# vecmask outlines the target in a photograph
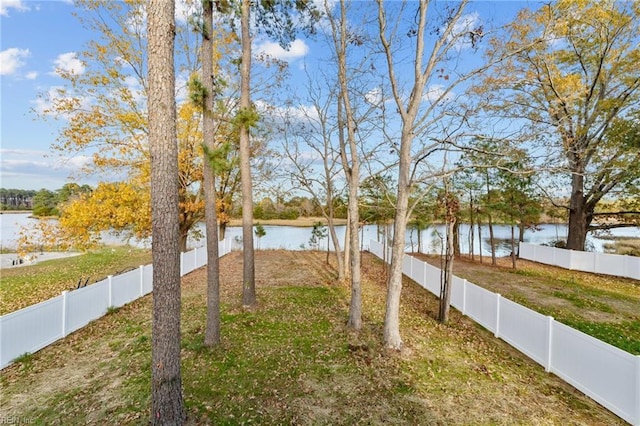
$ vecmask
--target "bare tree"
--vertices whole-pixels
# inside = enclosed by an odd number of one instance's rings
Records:
[[[180,364],[180,306],[181,302],[180,281],[178,167],[176,121],[174,57],[175,16],[175,5],[173,0],[148,0],[148,69],[149,91],[148,104],[149,126],[149,140],[151,156],[152,208],[152,247],[154,292],[153,297],[151,418],[151,424],[181,424],[185,421]]]
[[[401,349],[402,343],[399,327],[399,313],[402,284],[402,271],[407,221],[420,196],[410,206],[409,197],[412,186],[416,181],[416,167],[438,149],[440,141],[446,142],[454,130],[446,128],[449,123],[444,107],[456,86],[480,73],[484,69],[456,70],[445,64],[452,54],[463,42],[473,46],[482,35],[482,29],[474,26],[473,22],[466,22],[462,19],[466,0],[453,7],[447,7],[441,25],[434,32],[436,36],[430,51],[426,48],[428,13],[431,1],[423,0],[418,2],[387,5],[382,0],[378,0],[378,10],[379,36],[386,62],[393,100],[401,122],[400,138],[397,144],[398,166],[397,190],[392,253],[388,286],[384,330],[385,346],[392,349]],[[413,24],[406,36],[412,40],[410,70],[409,91],[404,86],[400,78],[408,71],[400,71],[401,60],[395,46],[400,44],[399,23],[404,13],[410,13]],[[390,24],[387,19],[387,10],[390,6],[397,14],[397,20]],[[419,135],[423,143],[418,151],[412,151],[412,143]],[[430,85],[436,80],[447,83],[434,91]],[[445,137],[428,134],[437,130],[441,134],[450,134]],[[417,11],[407,9],[417,4]],[[435,141],[427,145],[428,140]]]

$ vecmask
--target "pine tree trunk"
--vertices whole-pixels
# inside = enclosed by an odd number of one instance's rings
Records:
[[[242,189],[243,267],[243,285],[242,302],[243,306],[253,306],[256,302],[254,253],[253,234],[253,207],[252,184],[250,161],[250,151],[249,130],[247,125],[241,125],[239,142],[240,148],[240,166]],[[246,111],[251,108],[250,95],[251,42],[250,29],[250,10],[251,4],[250,0],[242,0],[242,13],[241,20],[242,42],[241,83],[240,109]]]
[[[154,292],[153,296],[152,345],[151,423],[155,425],[182,424],[185,420],[180,365],[180,309],[181,305],[180,282],[178,167],[176,124],[174,54],[175,20],[174,15],[175,5],[173,0],[149,0],[148,5],[148,38],[149,66],[148,70],[149,92],[148,100],[149,140],[151,159],[152,246]]]
[[[216,191],[214,171],[205,152],[204,157],[203,181],[205,204],[205,212],[207,255],[207,306],[206,325],[204,342],[205,346],[211,347],[220,343],[220,299],[219,290],[220,286],[219,269],[218,234]],[[203,4],[203,39],[201,56],[202,68],[202,83],[205,90],[203,110],[203,132],[204,144],[210,153],[215,149],[214,142],[215,125],[212,108],[214,92],[213,79],[213,42],[211,38],[213,30],[213,1],[205,0]]]

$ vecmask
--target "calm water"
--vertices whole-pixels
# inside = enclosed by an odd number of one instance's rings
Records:
[[[311,227],[265,226],[266,235],[259,240],[255,239],[255,247],[263,249],[280,248],[292,250],[310,249]],[[38,219],[30,219],[28,214],[1,214],[0,219],[2,248],[14,248],[21,227],[36,223]],[[542,225],[538,231],[526,230],[524,241],[539,244],[566,238],[566,225]],[[434,226],[422,232],[422,252],[440,252],[444,235],[444,226]],[[498,242],[496,252],[497,256],[504,256],[510,253],[510,239],[511,231],[509,226],[494,226],[494,236]],[[361,232],[361,239],[366,246],[371,239],[378,240],[379,228],[374,225],[366,225]],[[461,250],[464,254],[469,252],[469,226],[461,224],[460,235]],[[640,238],[640,228],[618,228],[610,231],[612,235],[633,237]],[[603,244],[607,241],[591,234],[587,243],[592,251],[603,251]],[[489,235],[488,228],[482,227],[482,251],[484,255],[490,254]],[[226,236],[240,242],[242,231],[241,227],[229,227]],[[105,234],[102,238],[106,244],[128,244],[118,236]],[[407,232],[406,244],[409,248],[412,242],[414,247],[417,251],[417,232]],[[150,246],[149,241],[130,240],[129,244],[137,246]],[[200,246],[204,244],[203,240],[190,239],[189,248]],[[479,253],[480,242],[475,228],[474,253]],[[338,237],[343,243],[345,227],[340,225],[337,229]],[[318,248],[323,250],[327,249],[327,238],[319,242]],[[204,229],[202,223],[199,228]]]

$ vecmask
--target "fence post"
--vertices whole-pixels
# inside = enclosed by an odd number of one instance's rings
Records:
[[[546,372],[551,372],[552,349],[553,327],[554,318],[551,316],[547,316],[547,341],[545,369]]]
[[[184,276],[184,252],[180,252],[180,277]]]
[[[463,294],[462,313],[464,315],[466,315],[466,302],[467,296],[466,298],[467,288],[467,281],[465,278],[463,281]]]
[[[640,426],[640,355],[636,355],[635,359],[636,381],[635,404],[636,409],[635,418],[635,425]]]
[[[427,288],[427,262],[424,262],[422,263],[423,267],[422,286],[425,288]]]
[[[500,337],[499,331],[500,317],[500,307],[501,295],[498,293],[496,293],[496,316],[495,337],[498,338]]]
[[[112,297],[112,275],[109,275],[108,278],[108,303],[107,307],[109,308],[113,306]]]
[[[61,294],[62,294],[62,338],[66,337],[67,333],[66,331],[67,325],[67,298],[68,290],[64,290]]]
[[[141,298],[144,294],[144,265],[140,265],[139,267],[140,277],[139,282],[140,296]]]

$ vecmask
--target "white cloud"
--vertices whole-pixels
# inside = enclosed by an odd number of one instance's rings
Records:
[[[423,96],[423,99],[431,103],[437,102],[440,97],[444,94],[445,90],[444,86],[437,84],[429,86]],[[443,100],[449,100],[453,99],[453,94],[454,93],[450,92],[444,96]]]
[[[29,11],[30,9],[20,0],[0,0],[0,16],[9,16],[9,9],[14,9],[21,12]]]
[[[365,100],[370,104],[376,106],[374,105],[379,105],[382,103],[383,99],[383,94],[381,88],[377,87],[367,92],[364,96]]]
[[[75,102],[75,99],[72,93],[68,92],[63,86],[51,86],[46,92],[31,102],[33,105],[33,110],[37,113],[43,115],[49,115],[54,117],[57,119],[69,119],[68,114],[57,113],[53,110],[56,103],[61,103],[66,101]],[[87,98],[81,98],[79,101],[80,105],[77,106],[80,108],[89,109],[91,105],[91,101]]]
[[[448,41],[451,41],[454,37],[458,38],[455,42],[453,48],[457,50],[461,50],[472,47],[472,43],[468,35],[471,32],[476,30],[481,25],[481,19],[477,11],[472,13],[463,15],[454,23],[453,29]]]
[[[309,47],[303,40],[297,39],[291,43],[288,50],[284,49],[277,43],[267,41],[255,46],[255,52],[259,54],[265,54],[276,59],[290,61],[303,57],[309,52]]]
[[[13,149],[0,149],[0,171],[3,177],[3,186],[8,187],[30,189],[39,189],[45,187],[52,190],[60,188],[72,176],[79,174],[80,170],[92,162],[91,157],[82,155],[70,157],[54,157],[48,151]]]
[[[29,80],[33,80],[37,78],[38,74],[36,71],[31,71],[26,74],[25,73],[25,78]]]
[[[55,68],[54,70],[54,74],[58,74],[67,72],[72,73],[78,75],[84,73],[85,67],[83,63],[78,59],[75,52],[67,52],[69,53],[60,54],[54,61]]]
[[[15,73],[20,67],[24,65],[23,59],[31,55],[29,49],[10,48],[0,52],[0,75],[9,75]]]

